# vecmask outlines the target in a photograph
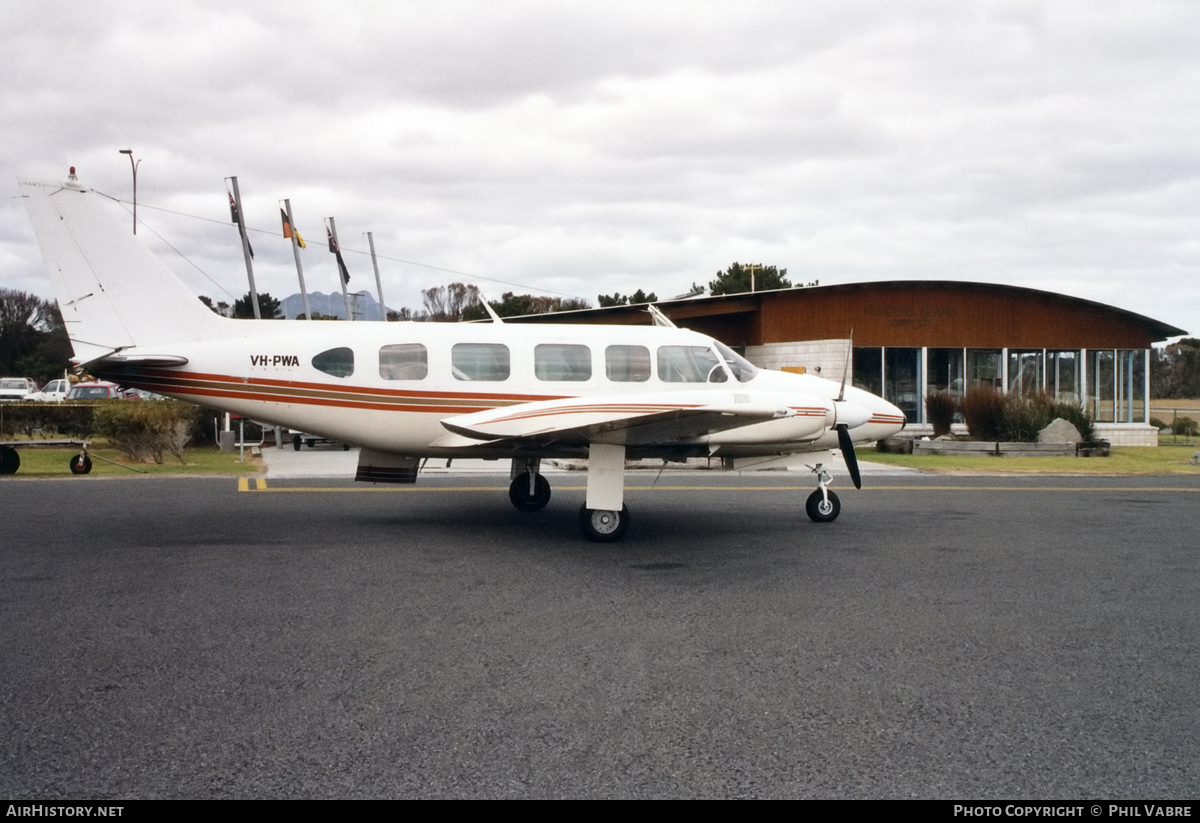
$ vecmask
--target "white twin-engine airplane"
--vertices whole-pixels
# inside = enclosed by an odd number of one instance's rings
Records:
[[[904,413],[875,395],[822,378],[758,369],[723,344],[704,335],[672,326],[660,313],[647,327],[478,323],[267,322],[226,319],[211,311],[110,212],[104,197],[82,186],[73,175],[65,182],[19,181],[74,350],[76,363],[96,376],[361,447],[357,476],[360,481],[413,483],[424,458],[511,459],[510,501],[521,511],[540,511],[550,501],[550,485],[539,471],[541,458],[588,458],[586,501],[580,513],[581,530],[592,541],[618,541],[630,522],[623,498],[625,459],[719,457],[729,469],[783,465],[805,454],[818,482],[805,507],[814,522],[836,519],[841,505],[828,486],[831,449],[840,448],[856,487],[862,486],[852,443],[881,439],[904,428]]]

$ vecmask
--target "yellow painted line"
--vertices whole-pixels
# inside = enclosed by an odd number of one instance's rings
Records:
[[[856,491],[844,486],[830,486],[831,490],[840,492],[857,491],[948,491],[1005,492],[1149,492],[1200,493],[1200,487],[1150,487],[1116,486],[1092,487],[1079,486],[1065,487],[1035,486],[932,486],[890,485],[867,487]],[[268,487],[266,479],[256,478],[255,492],[300,493],[433,493],[505,491],[507,487],[502,485],[486,486],[423,487],[406,485],[402,487],[373,485],[368,487],[332,487],[310,486]],[[626,486],[625,491],[759,491],[782,492],[809,491],[815,489],[815,485],[757,486],[717,485],[659,485],[655,486]],[[555,491],[586,491],[586,486],[554,486]],[[238,491],[243,492],[250,491],[247,478],[239,478]]]

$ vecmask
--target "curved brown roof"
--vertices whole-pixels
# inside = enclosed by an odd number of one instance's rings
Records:
[[[655,305],[678,325],[702,331],[735,346],[848,337],[852,329],[855,345],[1002,348],[1140,348],[1188,332],[1147,317],[1098,302],[1024,287],[960,281],[878,281],[666,301]],[[649,321],[643,306],[623,306],[520,318],[520,322],[561,322],[643,324]]]

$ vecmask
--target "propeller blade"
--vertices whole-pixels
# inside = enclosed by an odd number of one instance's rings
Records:
[[[839,445],[848,470],[856,489],[861,489],[861,476],[855,451],[849,428],[846,424],[840,424],[836,426],[838,434]]]

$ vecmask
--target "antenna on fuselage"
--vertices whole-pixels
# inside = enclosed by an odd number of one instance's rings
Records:
[[[481,298],[480,302],[492,319],[493,322],[502,324],[504,322],[500,316],[495,311],[486,300]]]
[[[674,328],[678,328],[674,323],[653,304],[647,304],[647,310],[651,315],[655,326]]]

